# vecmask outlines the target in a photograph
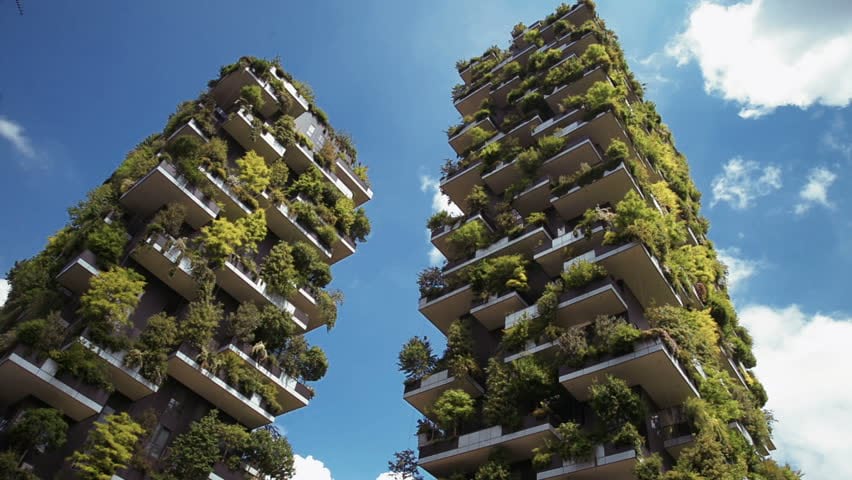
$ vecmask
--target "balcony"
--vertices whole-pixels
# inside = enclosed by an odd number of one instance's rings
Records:
[[[179,137],[186,136],[196,139],[201,143],[207,143],[209,140],[200,129],[194,119],[190,119],[187,123],[183,125],[173,132],[167,139],[167,143],[171,143],[175,139]]]
[[[97,267],[97,260],[94,254],[90,250],[85,250],[66,265],[59,273],[56,278],[58,283],[72,292],[79,295],[85,292],[89,287],[90,279],[94,276],[98,275],[100,271]]]
[[[334,255],[331,249],[323,244],[315,233],[310,229],[302,225],[298,220],[298,216],[285,204],[280,204],[274,207],[270,207],[267,211],[267,225],[270,231],[283,240],[294,242],[302,241],[310,245],[316,249],[324,260],[329,263],[333,263]],[[302,201],[298,196],[294,201]]]
[[[219,206],[178,172],[176,168],[166,161],[162,161],[159,165],[137,182],[125,193],[120,197],[120,203],[130,211],[145,217],[150,215],[163,206],[170,203],[178,203],[186,207],[186,222],[196,229],[200,228],[217,217],[220,210]]]
[[[270,133],[263,131],[268,124],[258,125],[255,127],[256,120],[253,115],[244,108],[240,108],[228,116],[227,120],[223,124],[223,128],[247,151],[253,150],[270,164],[281,158],[285,153],[285,147]]]
[[[472,146],[472,140],[470,133],[473,128],[479,128],[488,132],[496,132],[497,130],[491,119],[489,117],[469,124],[449,139],[449,143],[454,150],[460,156]]]
[[[443,272],[446,275],[450,275],[490,257],[517,254],[522,254],[526,255],[538,246],[551,243],[551,237],[548,226],[537,226],[534,224],[529,224],[521,234],[513,238],[507,236],[500,239],[485,248],[476,250],[473,256],[468,258],[449,263],[444,267]]]
[[[440,186],[441,190],[460,210],[466,214],[471,214],[465,200],[474,187],[478,185],[483,185],[483,179],[481,175],[482,163],[476,162],[455,173],[442,178]]]
[[[276,414],[283,414],[307,406],[313,396],[312,391],[306,386],[300,383],[295,379],[285,374],[280,368],[255,361],[250,355],[251,345],[238,345],[231,343],[223,347],[220,351],[228,351],[234,354],[246,364],[261,374],[276,387],[276,399],[283,409]]]
[[[261,90],[263,101],[263,106],[259,109],[261,114],[266,118],[270,118],[277,113],[282,108],[274,89],[270,83],[257,77],[249,67],[244,67],[233,72],[221,79],[211,88],[210,92],[218,105],[225,107],[229,106],[241,97],[241,89],[246,86],[258,86]]]
[[[176,240],[170,236],[161,234],[153,234],[131,252],[132,258],[152,274],[184,298],[191,301],[198,297],[198,284],[192,273],[192,261],[184,255]]]
[[[195,360],[198,352],[186,345],[184,345],[168,359],[168,374],[187,387],[248,428],[252,429],[274,422],[274,415],[267,410],[258,394],[254,394],[249,398],[217,375],[201,367]]]
[[[550,205],[551,180],[549,176],[542,176],[523,191],[515,195],[512,202],[512,206],[521,216],[525,217],[534,212],[540,212],[546,210]]]
[[[284,152],[284,158],[287,165],[297,173],[301,173],[312,167],[319,169],[323,176],[330,182],[346,197],[354,200],[354,193],[340,178],[317,163],[311,150],[297,142]]]
[[[578,401],[587,401],[589,397],[589,387],[596,382],[603,382],[608,374],[622,379],[630,386],[641,385],[655,403],[661,407],[666,408],[682,404],[687,398],[699,396],[697,389],[688,378],[685,370],[659,339],[637,341],[633,352],[615,357],[591,360],[586,367],[577,369],[565,366],[560,369],[559,381]]]
[[[690,422],[682,406],[676,406],[659,411],[651,416],[651,424],[663,442],[663,446],[668,453],[675,459],[679,458],[681,451],[685,448],[693,444],[695,439],[694,435],[695,431]]]
[[[587,121],[576,121],[555,134],[566,138],[567,144],[571,144],[585,138],[590,139],[593,144],[602,151],[606,151],[611,142],[616,139],[620,140],[629,146],[631,142],[621,124],[611,111],[604,111]]]
[[[602,242],[605,231],[605,227],[602,222],[601,224],[594,226],[588,236],[580,230],[569,230],[565,233],[553,239],[549,245],[544,245],[539,249],[535,249],[533,258],[535,262],[539,264],[550,277],[556,277],[563,270],[566,254],[569,251],[576,255],[600,246]]]
[[[483,181],[496,193],[501,193],[521,177],[521,173],[516,166],[516,158],[507,163],[501,163],[493,170],[487,173],[482,176]],[[483,147],[494,142],[501,142],[508,138],[515,138],[523,148],[532,144],[533,140],[533,132],[542,122],[541,118],[536,114],[535,116],[524,121],[510,130],[508,133],[499,133],[483,145]]]
[[[528,304],[515,290],[501,295],[497,295],[484,299],[480,302],[474,302],[474,305],[470,313],[486,328],[491,331],[503,328],[506,316],[519,310],[527,308]]]
[[[610,275],[623,280],[637,298],[644,308],[667,305],[683,306],[683,302],[675,292],[665,276],[657,259],[650,254],[645,246],[637,242],[631,242],[626,244],[617,246],[607,246],[596,249],[590,257],[590,261],[594,261],[605,267]]]
[[[503,108],[507,107],[509,104],[508,99],[508,95],[511,91],[520,86],[522,81],[521,76],[515,76],[492,88],[491,97],[493,101],[498,107]]]
[[[556,440],[556,430],[549,419],[537,419],[526,416],[520,430],[515,431],[499,425],[419,447],[419,466],[431,474],[440,478],[456,471],[471,471],[486,462],[491,454],[499,449],[503,451],[509,463],[530,458],[532,449],[543,446],[546,440]]]
[[[310,331],[315,329],[322,325],[319,320],[322,315],[317,301],[315,292],[306,288],[300,287],[291,294],[288,299],[294,306],[297,311],[303,313],[308,320],[306,323],[306,331]]]
[[[479,222],[483,224],[489,232],[494,232],[489,223],[481,213],[476,213],[464,220],[459,220],[455,225],[443,225],[431,231],[431,242],[446,258],[455,258],[460,254],[451,245],[448,240],[451,235],[451,233],[463,225],[470,222]]]
[[[466,285],[434,298],[422,297],[419,302],[419,311],[437,327],[442,333],[446,334],[451,323],[463,315],[469,312],[474,295],[470,285]]]
[[[618,448],[611,445],[599,445],[595,446],[594,457],[584,461],[575,462],[571,461],[563,461],[561,466],[540,472],[536,476],[536,480],[595,480],[599,479],[616,480],[631,480],[635,479],[633,472],[635,467],[641,460],[632,447],[624,447]]]
[[[547,43],[551,42],[557,37],[554,28],[556,21],[565,20],[574,26],[579,27],[588,20],[594,20],[594,13],[584,5],[578,3],[573,6],[571,10],[561,17],[556,19],[550,25],[545,25],[540,21],[534,23],[527,28],[527,31],[534,28],[538,28],[543,40]],[[526,31],[514,38],[514,44],[519,46],[527,44],[523,37]]]
[[[577,95],[583,95],[591,86],[600,81],[609,82],[609,78],[602,67],[598,67],[584,73],[584,75],[576,80],[555,88],[550,94],[545,95],[544,99],[553,112],[558,112],[562,110],[562,101],[569,97]]]
[[[490,97],[491,83],[489,82],[471,91],[464,97],[454,102],[454,105],[462,117],[472,115],[480,109],[482,102]]]
[[[27,347],[20,345],[0,360],[0,378],[4,387],[0,390],[0,404],[9,405],[30,396],[35,397],[68,416],[75,421],[81,421],[101,412],[110,394],[94,386],[86,384],[68,374],[58,374],[59,367],[53,359],[40,359],[31,353]]]
[[[574,109],[555,116],[540,124],[533,132],[533,136],[540,139],[541,138],[552,135],[556,132],[577,121],[582,119],[583,115],[583,111],[579,109]]]
[[[299,116],[308,111],[310,107],[309,103],[298,91],[293,84],[273,67],[271,70],[272,75],[284,84],[284,88],[283,93],[289,97],[289,106],[287,113],[294,118]]]
[[[226,180],[219,177],[210,172],[206,171],[203,167],[199,167],[199,169],[213,186],[214,198],[218,203],[224,206],[224,213],[230,220],[234,221],[250,214],[254,209],[245,204],[231,188]]]
[[[623,288],[619,286],[613,278],[607,277],[577,289],[567,290],[560,295],[553,324],[565,328],[580,326],[590,323],[599,315],[618,315],[629,311],[628,301],[625,301]],[[504,328],[509,328],[524,319],[533,319],[539,317],[538,308],[535,304],[522,310],[517,310],[504,318]],[[641,312],[633,312],[637,314]]]
[[[547,175],[557,180],[561,175],[570,175],[578,171],[581,165],[585,163],[592,167],[603,162],[603,157],[593,143],[589,138],[580,138],[566,144],[567,146],[560,152],[542,163],[539,172]]]
[[[572,41],[572,35],[568,34],[564,35],[553,42],[551,48],[558,48],[562,47],[566,56],[574,55],[579,57],[585,52],[588,47],[595,43],[599,43],[596,34],[592,33],[588,33],[576,40]]]
[[[366,182],[356,175],[348,162],[339,158],[336,161],[336,167],[335,171],[338,172],[340,180],[353,192],[353,201],[356,207],[365,203],[373,198],[373,192]]]
[[[250,271],[236,259],[232,259],[225,262],[224,266],[215,272],[218,285],[236,300],[241,303],[246,302],[253,302],[259,306],[272,305],[283,311],[291,313],[293,321],[301,332],[306,331],[309,320],[305,314],[297,309],[288,301],[279,295],[267,290],[265,282],[259,275]]]
[[[110,380],[117,390],[130,399],[135,401],[158,391],[159,386],[149,381],[138,372],[138,369],[132,369],[124,364],[124,358],[127,352],[112,352],[96,345],[88,339],[82,336],[78,340],[80,344],[100,357],[106,364],[109,370]]]
[[[585,185],[575,185],[565,193],[551,198],[551,204],[563,219],[573,219],[583,214],[587,209],[606,204],[614,204],[621,200],[631,189],[643,197],[642,192],[623,162],[610,170],[605,170],[601,177]]]
[[[418,381],[408,382],[405,385],[403,398],[412,406],[427,417],[434,419],[431,410],[434,403],[445,391],[452,389],[462,389],[475,399],[484,394],[484,389],[472,378],[468,376],[458,377],[451,375],[448,370],[441,370]]]

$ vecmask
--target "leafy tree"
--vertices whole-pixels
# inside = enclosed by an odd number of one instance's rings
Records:
[[[415,336],[408,340],[399,353],[397,363],[399,370],[403,372],[408,380],[419,380],[429,374],[433,371],[437,362],[437,357],[433,354],[431,345],[427,337],[422,337]]]
[[[180,333],[182,340],[187,342],[199,349],[206,348],[216,330],[223,318],[224,313],[221,305],[213,300],[204,296],[190,303],[186,316],[182,321],[180,327]]]
[[[260,86],[256,85],[246,85],[241,88],[240,93],[240,98],[258,110],[262,108],[265,103]]]
[[[388,467],[389,471],[407,480],[423,480],[422,474],[420,474],[416,455],[413,450],[409,449],[399,452],[395,452],[393,460],[388,462]]]
[[[263,343],[268,351],[276,352],[286,347],[289,340],[293,335],[295,327],[292,316],[289,312],[280,309],[271,305],[266,305],[259,309],[259,313],[256,320],[258,325],[254,331],[254,340]],[[256,307],[246,305],[243,314],[248,315],[258,310]],[[246,320],[244,324],[248,326],[251,320]]]
[[[261,274],[267,285],[273,291],[282,295],[286,296],[292,293],[296,290],[296,285],[293,281],[298,278],[299,273],[296,269],[294,264],[293,249],[289,243],[283,242],[279,242],[272,249],[264,261]]]
[[[452,232],[447,238],[447,242],[452,248],[460,253],[460,256],[469,256],[474,254],[476,250],[488,246],[491,242],[490,233],[483,224],[482,222],[467,222]]]
[[[108,391],[113,391],[113,386],[110,380],[108,368],[105,362],[96,354],[79,343],[76,342],[67,348],[59,351],[55,350],[51,352],[51,357],[56,361],[60,372],[66,372],[88,384],[93,385]]]
[[[132,368],[139,368],[142,376],[158,385],[166,378],[168,355],[178,342],[179,334],[176,319],[161,312],[149,317],[147,324],[135,346],[129,351],[124,360],[126,364]]]
[[[662,476],[662,460],[658,453],[641,459],[634,467],[633,473],[637,480],[659,480]]]
[[[74,453],[69,459],[77,471],[79,477],[85,480],[109,480],[118,470],[126,468],[133,454],[135,444],[140,436],[144,434],[144,429],[126,413],[108,415],[103,422],[96,422],[93,429],[91,429],[83,449]]]
[[[15,451],[10,450],[8,451],[0,452],[0,480],[40,480],[36,475],[19,469],[20,457]]]
[[[488,205],[489,199],[487,193],[481,185],[476,185],[471,190],[465,200],[465,201],[470,211],[477,211],[485,209]]]
[[[474,356],[474,343],[471,334],[470,319],[457,319],[451,323],[448,329],[446,348],[444,356],[450,371],[455,376],[460,376],[473,374],[479,371],[479,367]]]
[[[454,436],[457,434],[459,426],[472,418],[476,412],[474,406],[474,402],[471,396],[463,390],[459,389],[448,389],[440,395],[431,408],[432,412],[435,416],[441,428],[447,431],[452,431]]]
[[[255,332],[260,326],[262,322],[260,309],[253,303],[248,302],[240,304],[236,311],[228,316],[228,323],[227,334],[236,337],[240,342],[253,343],[255,339]]]
[[[221,458],[219,444],[219,434],[221,430],[221,423],[218,418],[218,410],[211,410],[207,415],[192,423],[189,430],[177,436],[170,448],[170,453],[167,462],[166,470],[174,479],[189,480],[206,480],[213,469],[214,463]]]
[[[500,294],[508,290],[524,291],[528,288],[525,266],[527,261],[519,254],[491,258],[484,260],[471,269],[468,274],[473,290],[483,296]]]
[[[619,428],[625,424],[640,424],[644,416],[644,412],[640,398],[633,392],[623,380],[608,375],[603,383],[595,383],[589,387],[590,397],[589,402],[598,417],[606,428],[613,429]]]
[[[155,214],[148,226],[148,231],[168,234],[176,238],[180,236],[180,232],[186,216],[186,207],[178,203],[169,203]]]
[[[240,169],[239,174],[240,182],[254,194],[259,194],[265,190],[270,184],[271,180],[271,170],[267,165],[265,159],[250,149],[242,158],[239,158],[236,162]]]
[[[293,454],[291,446],[286,438],[273,426],[266,426],[251,432],[245,449],[244,456],[246,462],[258,470],[260,478],[267,476],[277,480],[286,480],[292,478],[295,474]]]
[[[236,253],[237,248],[241,247],[245,239],[245,231],[241,226],[236,223],[232,222],[225,217],[220,217],[213,220],[213,222],[202,228],[202,232],[201,241],[205,248],[206,254],[216,263],[222,263],[229,257]]]
[[[127,243],[127,231],[120,222],[116,221],[111,223],[103,222],[89,233],[86,239],[87,248],[93,252],[101,262],[107,265],[118,264],[124,251],[125,244]]]
[[[146,284],[143,276],[132,269],[115,266],[91,278],[89,290],[82,295],[80,312],[89,322],[95,341],[111,344],[110,338],[116,330],[122,327],[130,326],[129,318],[137,306]]]
[[[300,361],[301,365],[301,377],[307,381],[317,381],[324,377],[328,368],[328,362],[324,351],[318,346],[313,346],[302,353]]]
[[[27,320],[17,325],[15,329],[15,336],[20,343],[32,347],[35,351],[43,354],[60,347],[65,337],[65,327],[61,324],[62,320],[59,312],[55,310],[42,319]]]
[[[235,222],[237,226],[243,230],[242,247],[249,251],[256,252],[258,244],[263,241],[267,234],[265,210],[261,209],[257,209],[249,215],[239,219]]]
[[[298,273],[296,277],[299,286],[305,286],[309,285],[319,288],[325,287],[332,279],[329,266],[322,259],[317,251],[307,243],[301,241],[292,244],[291,254],[293,258],[293,265]]]
[[[607,274],[606,269],[600,265],[582,259],[571,263],[569,267],[562,272],[561,277],[565,288],[574,289],[580,288],[594,281],[604,278]]]
[[[20,419],[9,429],[9,440],[18,452],[26,452],[35,447],[40,447],[46,450],[52,450],[65,444],[67,436],[68,425],[60,412],[52,408],[37,408],[27,410]]]

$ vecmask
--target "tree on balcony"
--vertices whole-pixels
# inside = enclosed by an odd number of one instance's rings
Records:
[[[252,193],[257,195],[264,191],[270,184],[271,180],[271,170],[267,165],[265,159],[250,149],[243,157],[239,158],[236,162],[239,168],[239,177],[240,183],[246,187]]]
[[[563,282],[564,288],[571,289],[576,289],[581,288],[595,281],[606,277],[607,273],[606,269],[602,266],[596,263],[581,259],[572,263],[569,267],[562,272],[560,276]]]
[[[468,275],[473,291],[486,298],[489,296],[503,293],[509,290],[522,291],[528,289],[527,276],[525,269],[527,262],[520,253],[515,255],[506,255],[483,260],[469,270]]]
[[[471,332],[471,318],[467,317],[462,319],[458,319],[452,322],[448,328],[446,348],[441,362],[446,364],[452,375],[459,377],[469,375],[475,375],[481,371],[474,355],[474,344]]]
[[[404,345],[398,356],[398,360],[397,364],[400,371],[404,373],[408,381],[417,381],[432,373],[434,371],[437,361],[437,357],[433,354],[431,345],[427,337],[421,337],[415,336],[408,340]]]
[[[96,354],[78,342],[74,342],[67,348],[63,350],[53,350],[50,354],[51,358],[56,362],[59,368],[59,373],[67,373],[87,384],[95,386],[109,392],[113,391],[114,387],[110,379],[108,368],[105,362]]]
[[[162,312],[149,317],[146,325],[139,338],[135,343],[134,347],[130,349],[124,359],[125,364],[132,368],[138,368],[141,375],[155,384],[160,384],[166,379],[167,371],[168,354],[178,345],[179,332],[175,318]]]
[[[85,480],[102,480],[110,478],[120,469],[126,468],[132,457],[137,440],[144,434],[145,430],[126,413],[107,415],[103,422],[95,422],[94,428],[90,430],[83,449],[75,452],[68,459],[76,470],[79,477]]]
[[[51,408],[35,408],[26,410],[20,418],[10,428],[8,432],[9,443],[19,455],[20,459],[24,458],[31,449],[35,448],[41,452],[53,450],[65,444],[67,436],[68,425],[63,416],[58,410]]]
[[[459,252],[462,258],[473,255],[478,250],[486,247],[491,244],[492,240],[490,233],[483,223],[478,221],[472,221],[464,224],[453,231],[447,238],[447,243],[455,250]]]
[[[90,287],[81,297],[81,305],[79,312],[88,323],[93,341],[114,350],[121,350],[126,345],[126,337],[122,335],[116,335],[122,328],[130,326],[130,315],[135,311],[145,287],[146,283],[143,276],[132,269],[115,266],[90,279]]]
[[[440,427],[447,432],[452,432],[452,436],[457,436],[459,427],[466,422],[473,418],[476,412],[473,399],[468,393],[460,389],[448,389],[442,393],[432,406],[431,409],[437,420]]]

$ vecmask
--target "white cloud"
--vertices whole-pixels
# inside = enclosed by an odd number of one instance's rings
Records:
[[[799,193],[801,200],[794,208],[795,213],[799,215],[803,214],[809,210],[813,205],[821,205],[827,208],[833,208],[833,204],[828,197],[828,190],[837,178],[837,175],[826,168],[822,167],[818,167],[813,169],[809,172],[807,182]]]
[[[831,123],[830,127],[823,135],[822,140],[822,144],[831,150],[838,152],[848,160],[852,160],[852,139],[847,131],[845,122],[842,116],[838,114]]]
[[[750,305],[740,309],[740,320],[750,329],[755,341],[754,351],[759,363],[755,371],[766,387],[769,397],[767,407],[773,411],[778,421],[774,429],[774,439],[778,449],[774,456],[803,470],[807,479],[852,478],[852,465],[849,461],[848,426],[852,424],[852,384],[845,379],[849,378],[848,366],[852,359],[849,347],[852,342],[852,318],[819,314],[806,314],[795,304],[782,309],[762,305]]]
[[[804,109],[815,104],[843,107],[852,101],[852,57],[852,2],[840,0],[812,0],[808,2],[777,0],[750,0],[723,6],[713,0],[701,0],[691,12],[685,29],[667,45],[666,52],[681,65],[696,61],[702,72],[705,90],[710,94],[720,94],[724,99],[736,101],[742,106],[740,117],[756,118],[767,114],[782,106],[796,106]]]
[[[406,480],[401,474],[397,474],[390,472],[386,472],[381,474],[375,479],[378,480]]]
[[[293,480],[333,480],[331,472],[323,463],[323,462],[309,455],[305,458],[297,454],[294,457],[295,476],[290,479]]]
[[[4,279],[0,279],[0,307],[4,306],[8,297],[9,291],[10,293],[11,286],[8,280]]]
[[[719,260],[726,265],[728,270],[727,281],[728,290],[733,294],[737,292],[742,286],[745,281],[755,275],[763,267],[762,262],[743,258],[739,249],[735,248],[723,249],[721,248],[717,251]]]
[[[28,158],[34,158],[36,154],[30,139],[25,135],[23,127],[17,123],[0,115],[0,136],[10,142],[17,151]]]
[[[715,206],[720,201],[726,201],[732,208],[741,210],[750,207],[757,198],[768,195],[782,186],[780,169],[773,165],[761,166],[758,162],[744,159],[740,157],[733,157],[723,167],[723,172],[714,178],[711,185],[713,196],[711,206]]]
[[[432,194],[432,212],[446,211],[455,216],[462,215],[461,211],[456,205],[451,202],[449,198],[440,191],[440,181],[426,175],[420,175],[420,187],[422,192]],[[429,251],[429,262],[431,266],[437,266],[441,264],[444,259],[443,255],[436,247],[432,246]],[[431,233],[427,228],[427,243],[431,238]]]

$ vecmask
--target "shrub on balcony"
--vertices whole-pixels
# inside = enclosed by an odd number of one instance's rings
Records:
[[[549,70],[542,81],[543,86],[552,89],[560,86],[565,85],[578,79],[583,75],[584,67],[580,59],[576,57],[570,57],[560,64]]]
[[[685,245],[669,251],[664,261],[675,287],[689,292],[690,287],[700,282],[705,285],[712,285],[724,270],[715,257],[712,251],[702,245],[695,246],[691,245]]]
[[[443,276],[440,267],[429,267],[419,273],[417,282],[418,282],[419,291],[422,298],[434,298],[442,294],[448,290],[449,286]]]
[[[114,265],[120,262],[128,238],[128,234],[123,224],[119,221],[115,221],[111,223],[104,222],[89,232],[86,238],[86,248],[96,255],[99,261],[106,265]]]
[[[199,480],[207,479],[213,468],[215,462],[220,459],[220,433],[222,424],[218,419],[218,410],[211,410],[206,416],[192,423],[188,431],[178,435],[170,447],[170,453],[166,461],[166,471],[170,476],[170,480],[174,479]]]
[[[538,149],[534,148],[528,148],[519,153],[517,157],[517,167],[525,176],[530,177],[535,175],[542,163],[542,156]]]
[[[503,349],[508,352],[517,352],[523,349],[526,345],[527,341],[532,338],[530,320],[522,319],[517,322],[509,328],[505,329],[500,344]]]
[[[140,374],[147,379],[156,384],[160,384],[166,379],[168,357],[169,353],[177,346],[179,334],[176,319],[161,312],[150,317],[145,328],[136,343],[134,348],[130,350],[125,358],[125,363],[132,368],[139,368]]]
[[[297,289],[293,279],[298,278],[298,273],[295,268],[291,244],[283,242],[278,242],[271,250],[265,259],[262,267],[261,274],[267,285],[272,291],[286,297]]]
[[[583,329],[578,327],[571,327],[561,332],[559,336],[555,339],[557,350],[558,363],[573,367],[580,367],[591,350],[587,340],[586,335]]]
[[[615,163],[616,162],[621,162],[627,159],[629,155],[629,150],[627,145],[621,140],[616,139],[612,140],[605,153],[605,159],[609,162]]]
[[[480,147],[489,139],[495,135],[495,132],[486,130],[479,126],[474,126],[468,130],[467,134],[470,139],[470,146],[467,150],[474,150]]]
[[[545,51],[537,51],[530,56],[528,62],[528,67],[532,73],[543,70],[557,63],[561,59],[562,51],[557,48],[552,48]]]
[[[451,214],[448,211],[442,210],[435,213],[431,216],[427,222],[427,229],[433,230],[440,227],[447,226],[451,226],[455,224],[460,218]]]
[[[511,33],[513,37],[516,37],[521,34],[526,30],[526,25],[522,22],[520,22],[514,26]]]
[[[139,179],[145,175],[159,163],[160,159],[157,158],[156,153],[161,149],[165,142],[162,136],[158,134],[154,134],[149,136],[137,145],[126,156],[122,163],[111,176],[110,181],[119,193],[125,193]]]
[[[280,412],[282,407],[278,401],[275,386],[259,372],[253,367],[248,365],[236,354],[229,350],[227,350],[217,355],[216,364],[226,377],[229,384],[245,394],[249,397],[256,393],[269,405],[269,409],[273,412]]]
[[[294,279],[297,285],[302,286],[310,286],[318,288],[324,288],[332,279],[329,266],[322,259],[317,251],[307,243],[299,241],[292,244],[291,253],[296,274]]]
[[[624,380],[608,375],[602,383],[594,383],[589,388],[589,402],[597,417],[602,423],[602,427],[607,431],[616,431],[626,424],[638,425],[642,423],[646,414],[641,400],[638,395],[631,390]]]
[[[671,245],[682,244],[685,240],[685,228],[683,224],[670,216],[664,216],[657,210],[649,206],[635,191],[631,190],[625,196],[615,207],[615,216],[612,222],[612,229],[605,234],[604,243],[609,244],[615,244],[635,240],[641,241],[649,248],[652,254],[658,258],[664,258]]]
[[[431,407],[431,410],[435,417],[440,427],[445,431],[452,432],[452,436],[456,436],[461,425],[472,419],[476,411],[474,407],[474,400],[468,393],[460,389],[448,389],[443,392]]]
[[[244,448],[243,454],[245,462],[256,469],[259,477],[281,480],[292,478],[295,474],[293,453],[292,448],[287,439],[273,426],[267,426],[252,431],[249,435],[247,444]]]
[[[599,315],[594,320],[591,327],[593,337],[591,343],[595,350],[589,353],[601,355],[605,353],[616,354],[626,353],[633,350],[634,343],[642,337],[642,332],[637,328],[631,324],[617,317],[603,315]]]
[[[511,468],[500,450],[489,456],[489,461],[479,466],[472,480],[510,480],[513,478]]]
[[[572,263],[566,270],[561,273],[561,278],[566,289],[576,289],[581,288],[593,282],[606,277],[607,273],[606,269],[601,265],[582,259]]]
[[[113,391],[113,386],[110,380],[109,373],[106,363],[97,355],[79,343],[75,342],[64,350],[53,350],[50,355],[56,362],[59,368],[59,373],[67,373],[79,379],[87,384],[92,385],[107,391]]]
[[[257,195],[264,191],[270,185],[271,179],[271,169],[268,167],[264,158],[259,155],[252,150],[250,150],[242,157],[236,160],[239,169],[239,176],[240,182],[254,194]]]
[[[146,283],[143,276],[131,269],[115,266],[91,278],[89,290],[81,296],[81,305],[79,312],[87,321],[94,341],[102,345],[116,350],[121,348],[124,344],[125,337],[115,335],[119,329],[130,326],[130,316],[135,310],[144,291]]]
[[[524,114],[522,118],[524,120],[532,116],[533,113],[537,113],[546,112],[549,108],[541,92],[535,91],[526,94],[519,99],[518,106],[522,113]]]
[[[561,36],[572,33],[574,30],[574,26],[565,20],[559,20],[555,22],[553,29],[556,36]]]
[[[662,460],[659,454],[656,453],[643,458],[634,466],[633,473],[637,480],[660,480],[662,477],[662,469],[663,467]]]
[[[246,85],[241,88],[240,93],[240,100],[254,109],[254,110],[258,111],[264,106],[265,102],[263,98],[261,87],[257,85]]]
[[[527,277],[525,268],[527,263],[521,254],[515,254],[486,259],[471,268],[468,275],[473,291],[485,297],[502,293],[508,290],[523,291],[528,288]]]
[[[539,30],[534,28],[527,30],[524,34],[524,39],[527,43],[531,43],[536,45],[540,47],[544,45],[544,41]]]
[[[433,353],[431,345],[427,337],[422,337],[415,336],[408,340],[399,353],[397,365],[400,371],[405,374],[407,381],[417,381],[432,373],[435,368],[437,362],[437,358]]]
[[[606,70],[610,69],[612,61],[605,47],[600,44],[591,44],[581,56],[580,59],[586,69],[592,68],[597,66],[601,66]]]
[[[558,455],[563,461],[580,462],[586,460],[592,455],[594,446],[588,434],[584,432],[581,426],[574,422],[571,421],[562,423],[556,428],[557,432],[557,441],[550,440],[546,441],[543,449],[534,449],[540,453],[545,452]]]
[[[484,188],[480,185],[476,185],[471,190],[465,200],[469,210],[474,211],[484,210],[488,205],[489,201],[488,195]]]
[[[95,422],[94,428],[90,430],[83,449],[75,452],[69,459],[79,477],[85,480],[101,480],[112,477],[117,471],[126,468],[132,457],[134,448],[139,437],[145,433],[143,427],[136,423],[126,412],[106,416],[103,422]]]
[[[514,425],[520,422],[520,418],[516,404],[509,368],[502,360],[492,356],[488,362],[486,370],[486,392],[484,398],[482,410],[482,416],[486,425]]]
[[[180,339],[199,349],[206,348],[212,339],[215,332],[224,316],[224,312],[221,304],[206,296],[202,297],[190,303],[186,315],[179,324]]]
[[[175,203],[169,203],[158,211],[152,218],[147,227],[148,233],[164,233],[176,238],[180,236],[182,225],[184,224],[186,215],[186,207],[181,204]]]
[[[451,374],[458,377],[477,374],[480,370],[479,366],[474,356],[474,345],[471,331],[470,318],[454,320],[448,327],[446,349],[442,361],[446,364]]]
[[[36,352],[42,355],[60,347],[65,337],[65,327],[61,324],[62,320],[59,312],[55,311],[49,314],[44,318],[28,320],[21,323],[16,326],[14,332],[14,336],[20,344],[26,345],[30,347]]]
[[[547,225],[548,220],[546,214],[543,212],[533,212],[527,216],[524,221],[526,225],[533,226],[541,227]]]
[[[286,344],[279,353],[278,357],[280,366],[285,373],[290,376],[305,381],[316,381],[320,379],[325,375],[328,365],[324,352],[317,346],[309,347],[303,336],[299,335],[289,337]]]
[[[448,245],[458,252],[462,258],[473,255],[479,249],[484,248],[491,244],[491,235],[482,222],[468,222],[453,231],[447,238]]]
[[[8,439],[11,446],[24,457],[33,447],[43,451],[51,451],[66,444],[68,425],[63,416],[58,410],[51,408],[33,408],[26,410],[23,414],[8,430]]]

